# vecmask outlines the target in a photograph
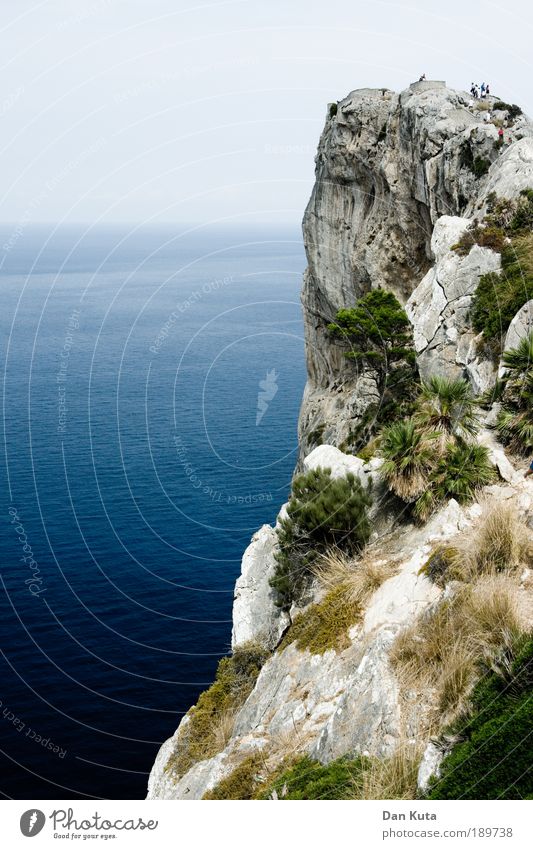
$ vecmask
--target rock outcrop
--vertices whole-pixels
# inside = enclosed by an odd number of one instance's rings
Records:
[[[514,317],[511,322],[507,331],[504,344],[504,351],[516,348],[522,338],[529,335],[533,329],[533,300],[528,300],[521,308]]]
[[[276,563],[275,556],[277,545],[277,538],[274,528],[265,524],[253,537],[243,556],[240,576],[236,583],[233,610],[232,650],[248,642],[257,642],[269,649],[275,648],[289,622],[287,615],[276,606],[274,594],[269,582],[274,573]]]
[[[492,250],[474,245],[467,256],[461,256],[452,249],[471,222],[467,219],[457,217],[443,216],[436,222],[431,242],[434,264],[414,291],[407,302],[406,311],[413,327],[415,349],[420,376],[425,379],[434,374],[451,377],[468,377],[477,395],[483,393],[495,382],[496,371],[492,363],[480,357],[476,351],[477,335],[470,329],[469,314],[473,296],[482,275],[500,270],[501,262],[500,255]]]

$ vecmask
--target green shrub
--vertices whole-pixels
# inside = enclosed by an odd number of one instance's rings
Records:
[[[490,167],[490,161],[478,155],[474,156],[470,140],[465,140],[460,148],[459,157],[459,161],[460,167],[468,168],[475,176],[477,180],[482,176],[487,173]]]
[[[533,189],[525,189],[520,192],[519,198],[515,202],[514,214],[510,224],[510,230],[514,232],[531,231],[533,228]]]
[[[509,104],[505,102],[501,101],[496,101],[493,106],[493,111],[508,111],[509,117],[513,120],[521,115],[522,115],[522,110],[518,105],[514,104]]]
[[[533,725],[533,641],[530,636],[519,649],[508,673],[489,675],[476,686],[472,698],[472,713],[452,729],[463,739],[444,760],[441,767],[441,777],[433,782],[429,795],[429,799],[516,799],[531,798],[533,791],[533,755],[529,742]]]
[[[430,554],[427,560],[420,569],[420,573],[425,575],[435,584],[442,587],[446,584],[448,571],[455,561],[457,556],[457,550],[450,546],[438,545]]]
[[[474,436],[478,429],[478,419],[476,415],[473,394],[469,383],[463,379],[454,379],[436,375],[423,382],[418,404],[418,408],[415,418],[420,427],[427,431],[443,435],[447,440],[450,436],[461,440]]]
[[[463,502],[473,497],[477,488],[485,485],[494,479],[494,470],[489,462],[487,449],[468,441],[477,433],[478,421],[469,384],[464,380],[434,376],[424,383],[416,405],[415,413],[411,418],[394,424],[383,430],[380,439],[380,455],[384,461],[380,471],[390,490],[407,504],[414,504],[414,515],[424,521],[439,504],[451,497]]]
[[[500,274],[492,272],[481,277],[473,299],[471,317],[473,327],[487,338],[500,338],[505,332],[514,316],[524,304],[533,297],[533,236],[515,238],[511,245],[506,245],[502,252],[502,270]]]
[[[474,244],[491,249],[499,253],[502,251],[505,245],[505,233],[501,227],[490,225],[482,227],[478,225],[467,229],[460,238],[458,242],[451,248],[462,256],[468,255]]]
[[[478,156],[474,158],[472,170],[477,180],[478,179],[485,175],[489,170],[491,165],[490,161],[485,158]]]
[[[315,429],[308,434],[307,440],[309,445],[316,446],[321,445],[323,441],[323,434],[326,427],[326,423],[323,423]]]
[[[266,799],[271,798],[274,791],[279,800],[289,800],[348,799],[354,797],[354,789],[360,779],[362,767],[365,759],[359,758],[355,760],[339,759],[327,765],[323,765],[305,755],[293,765],[278,776],[269,786],[261,796]]]
[[[196,763],[211,757],[223,748],[224,742],[218,733],[220,722],[235,714],[251,692],[261,668],[270,653],[258,645],[250,643],[239,648],[230,656],[220,659],[215,679],[210,688],[201,694],[196,705],[192,707],[188,713],[189,721],[182,729],[174,753],[167,763],[166,769],[180,776]]]
[[[297,616],[285,635],[280,646],[281,650],[294,641],[300,650],[308,650],[314,654],[322,654],[329,649],[342,650],[349,645],[348,631],[350,627],[354,625],[360,616],[361,608],[350,596],[349,589],[341,585],[330,590],[321,602],[312,605]]]
[[[338,104],[336,103],[331,103],[329,106],[329,117],[332,118],[336,116],[338,111]]]
[[[459,163],[460,167],[469,168],[467,169],[473,170],[474,157],[471,145],[469,140],[465,140],[461,146],[459,150]]]
[[[367,509],[371,503],[370,496],[353,473],[338,479],[332,479],[330,470],[318,468],[295,478],[291,497],[287,509],[287,517],[281,520],[277,529],[279,548],[275,573],[270,583],[277,593],[277,603],[285,609],[290,608],[292,602],[298,600],[311,579],[311,567],[318,557],[329,549],[337,547],[350,554],[360,551],[369,538],[370,530]]]

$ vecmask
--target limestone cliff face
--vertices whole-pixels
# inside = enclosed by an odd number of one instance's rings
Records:
[[[149,779],[148,798],[199,799],[252,754],[260,752],[274,762],[283,760],[288,748],[326,763],[338,757],[364,753],[387,758],[401,742],[415,747],[429,738],[428,716],[435,711],[434,692],[402,692],[389,652],[394,641],[419,616],[436,608],[448,594],[419,571],[434,547],[475,531],[483,508],[478,502],[464,509],[451,499],[424,527],[388,525],[381,498],[380,459],[367,463],[338,449],[375,395],[375,386],[368,374],[360,374],[326,332],[338,309],[353,305],[358,296],[378,285],[395,292],[412,322],[419,370],[423,376],[440,373],[466,376],[478,394],[496,377],[493,365],[480,357],[468,320],[469,306],[481,274],[500,269],[500,255],[476,245],[464,258],[450,249],[473,220],[484,213],[490,192],[509,199],[533,184],[533,130],[523,116],[507,131],[504,152],[496,148],[497,130],[462,94],[448,90],[442,83],[415,84],[400,95],[384,89],[354,91],[330,111],[318,148],[315,187],[304,217],[304,237],[308,260],[302,296],[305,323],[308,378],[300,418],[300,464],[305,470],[329,466],[335,478],[352,472],[373,493],[374,534],[366,556],[384,568],[385,579],[367,600],[363,618],[349,630],[345,647],[316,654],[281,641],[290,619],[276,607],[269,581],[276,567],[277,534],[269,525],[257,531],[244,555],[234,601],[232,647],[237,648],[252,640],[271,652],[249,696],[237,712],[218,753],[177,776],[172,770],[173,757],[187,733],[188,715],[161,748]],[[513,510],[525,521],[533,522],[533,479],[524,480],[488,429],[482,429],[477,439],[487,447],[502,481],[485,489],[484,498],[513,503]],[[509,328],[507,341],[512,345],[532,327],[532,301],[522,308]],[[430,743],[420,766],[420,786],[424,787],[443,754]],[[483,176],[476,176],[472,166],[477,157],[485,162]],[[528,596],[529,611],[533,610],[532,588],[516,590]],[[320,589],[315,586],[311,602],[320,600]]]
[[[498,129],[484,120],[485,112],[468,106],[466,94],[448,90],[442,82],[416,83],[399,95],[387,90],[356,90],[330,110],[316,156],[316,183],[304,216],[303,229],[308,262],[302,295],[306,340],[308,379],[300,416],[299,433],[302,459],[315,445],[318,431],[323,442],[341,446],[370,402],[377,400],[373,383],[343,356],[343,348],[329,339],[326,326],[340,308],[349,307],[366,291],[379,286],[393,291],[404,304],[435,264],[434,226],[441,216],[464,218],[455,232],[465,229],[474,216],[481,214],[489,191],[509,197],[531,184],[533,159],[532,129],[523,117],[506,134],[506,140],[515,140],[502,155],[495,145]],[[497,261],[485,256],[479,266],[464,269],[465,293],[472,294],[480,274],[492,269]],[[477,157],[490,167],[486,176],[476,177],[471,166]],[[442,341],[439,335],[432,343],[432,350]],[[433,321],[440,326],[441,309]],[[457,363],[459,371],[465,371],[466,363]],[[466,310],[466,300],[458,306]]]

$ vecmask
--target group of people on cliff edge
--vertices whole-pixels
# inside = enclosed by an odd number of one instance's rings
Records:
[[[474,99],[484,99],[488,96],[490,96],[490,87],[488,83],[482,82],[480,86],[473,82],[471,84],[470,93]]]

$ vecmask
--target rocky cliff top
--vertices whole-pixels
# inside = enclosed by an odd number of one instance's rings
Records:
[[[353,306],[357,298],[378,285],[393,292],[404,305],[430,270],[435,269],[437,238],[434,228],[438,218],[461,219],[448,225],[447,234],[456,237],[475,219],[483,217],[491,193],[511,199],[533,184],[533,128],[525,114],[511,119],[507,111],[494,109],[496,98],[473,101],[466,93],[447,89],[442,82],[423,81],[398,94],[386,89],[358,89],[330,107],[316,157],[316,182],[302,222],[308,262],[302,294],[305,327],[308,380],[301,412],[299,434],[302,458],[316,445],[312,438],[319,430],[323,441],[339,446],[347,445],[353,425],[376,398],[372,383],[345,360],[343,348],[330,340],[326,327],[339,309]],[[473,292],[481,275],[490,269],[491,259],[480,257],[477,265],[473,257],[462,271],[465,293]],[[487,382],[489,367],[476,364],[476,389]],[[504,147],[498,145],[499,125],[504,126]],[[473,335],[469,337],[459,355],[464,360]],[[468,374],[462,361],[454,371]],[[456,353],[448,351],[440,360],[449,360]],[[447,253],[452,242],[445,237]]]

